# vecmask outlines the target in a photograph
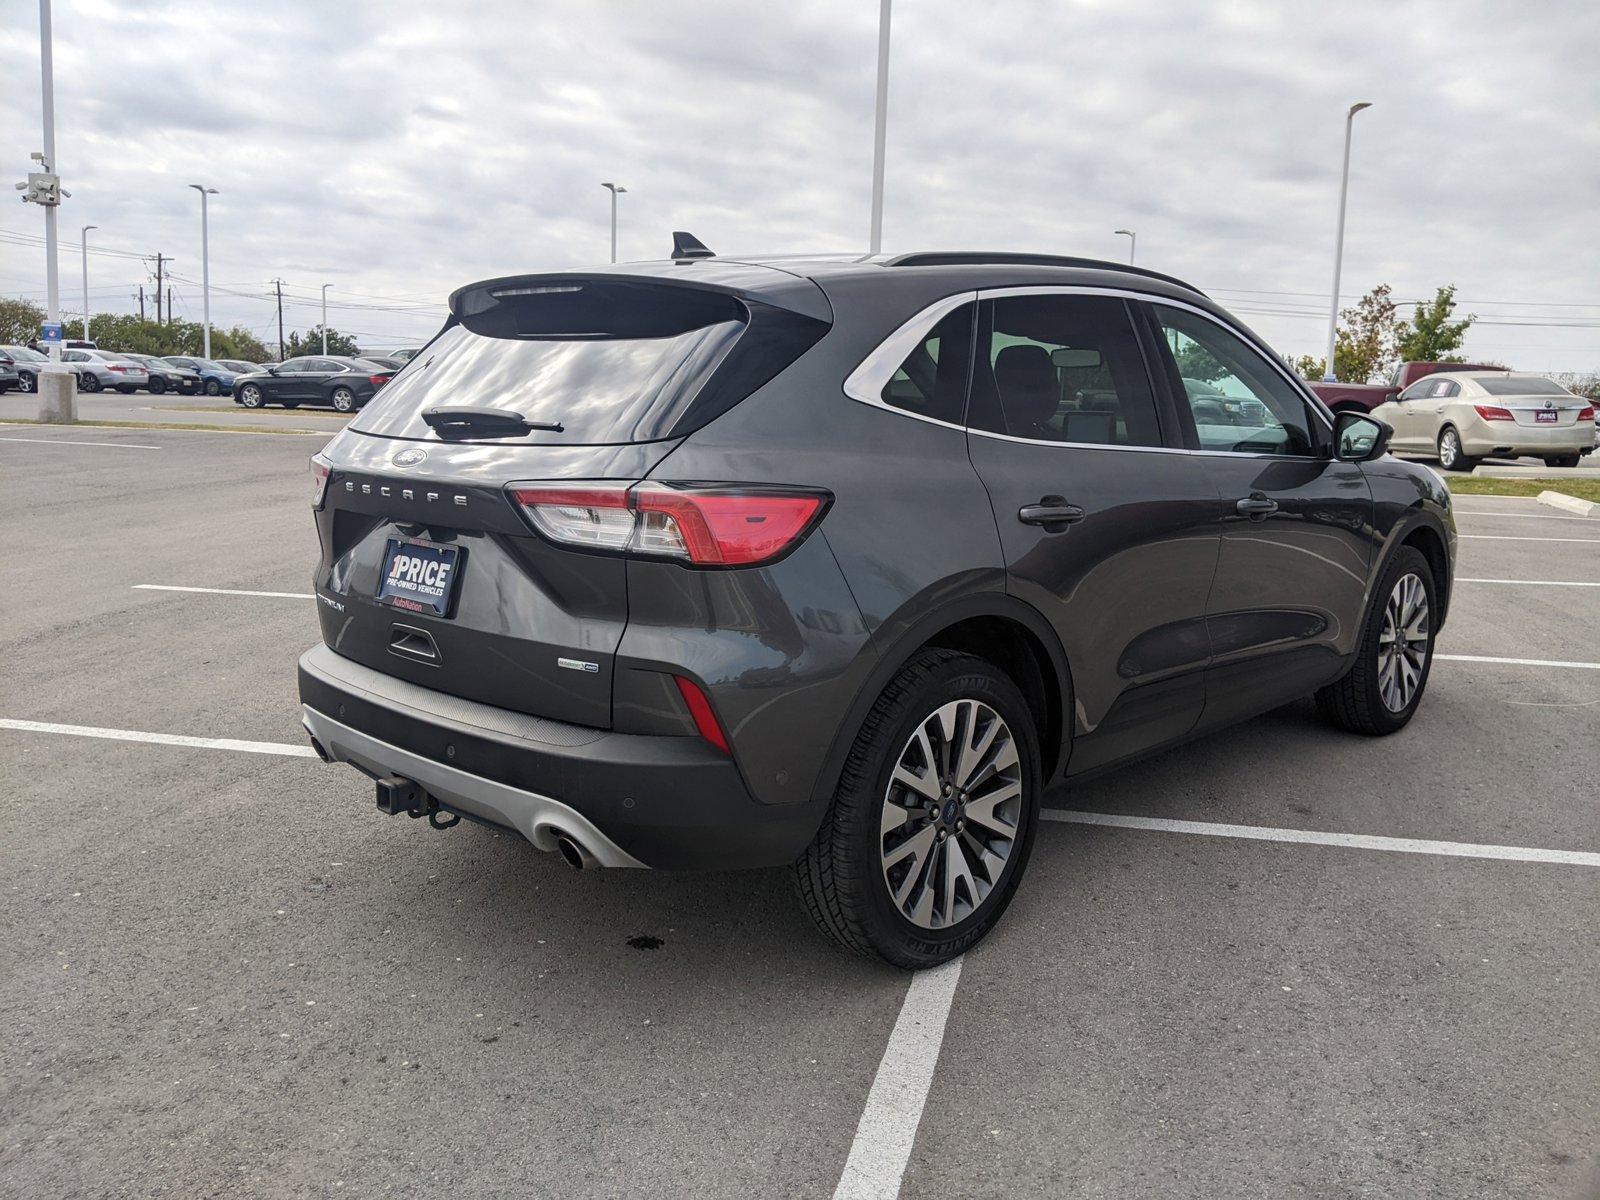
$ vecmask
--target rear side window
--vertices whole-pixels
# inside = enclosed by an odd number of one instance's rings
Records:
[[[973,322],[976,305],[965,304],[943,317],[910,353],[883,389],[882,399],[886,405],[920,416],[955,424],[962,421],[969,375]]]
[[[1046,294],[997,298],[982,304],[969,424],[973,427],[1036,441],[1100,445],[1161,446],[1162,437],[1149,378],[1126,305],[1119,298]]]
[[[714,291],[676,285],[537,277],[476,287],[457,296],[452,322],[383,389],[354,425],[359,432],[424,439],[435,437],[421,414],[439,405],[491,407],[516,412],[531,423],[559,425],[562,430],[529,435],[536,442],[563,444],[613,444],[659,440],[687,433],[728,408],[779,372],[827,330],[823,322]]]

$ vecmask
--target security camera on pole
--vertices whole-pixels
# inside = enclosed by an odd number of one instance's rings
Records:
[[[71,195],[62,189],[60,177],[55,172],[52,40],[50,0],[40,0],[41,71],[44,150],[31,156],[40,166],[39,172],[30,172],[27,181],[16,185],[24,201],[41,205],[45,212],[47,269],[47,320],[39,333],[39,342],[47,348],[49,359],[39,371],[40,421],[60,423],[76,421],[76,377],[61,363],[62,329],[60,309],[57,240],[57,210],[62,199]]]

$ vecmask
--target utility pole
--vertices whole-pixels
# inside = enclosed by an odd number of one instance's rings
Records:
[[[321,351],[325,357],[328,352],[327,346],[326,301],[326,293],[329,287],[334,286],[330,283],[321,284]]]
[[[143,285],[140,284],[138,295],[140,318],[141,323],[145,322],[146,318],[145,301],[145,290]]]
[[[276,278],[273,282],[276,288],[279,354],[279,362],[283,361],[285,357],[285,348],[282,305],[282,280]]]
[[[175,320],[175,315],[173,305],[173,289],[169,286],[166,293],[167,307],[167,323],[172,324]]]
[[[163,277],[162,273],[163,263],[163,256],[159,251],[156,257],[156,277],[155,296],[156,324],[163,324],[162,303]]]

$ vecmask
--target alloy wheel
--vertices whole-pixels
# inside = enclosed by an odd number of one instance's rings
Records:
[[[241,405],[248,408],[254,408],[262,406],[262,394],[259,388],[252,384],[242,389],[240,396]]]
[[[1441,465],[1448,469],[1453,468],[1460,454],[1460,446],[1458,436],[1453,429],[1447,429],[1441,435],[1439,448]]]
[[[352,411],[354,407],[354,396],[352,392],[344,388],[336,389],[332,396],[332,404],[335,410],[342,413]]]
[[[898,757],[882,801],[880,844],[882,873],[894,906],[903,917],[924,928],[945,930],[973,915],[997,887],[1015,847],[1022,813],[1023,777],[1017,747],[1008,724],[993,708],[976,699],[960,699],[942,705],[917,724]]]
[[[1429,654],[1430,614],[1427,592],[1422,581],[1417,575],[1408,573],[1397,581],[1386,605],[1378,644],[1379,666],[1379,693],[1386,707],[1393,712],[1403,712],[1415,696],[1420,685]]]
[[[33,393],[36,388],[36,382],[34,376],[26,374],[21,374],[19,378],[19,390],[24,393]]]

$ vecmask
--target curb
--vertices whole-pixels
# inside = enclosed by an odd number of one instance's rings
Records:
[[[1546,490],[1540,492],[1536,498],[1537,502],[1551,507],[1561,509],[1582,516],[1590,516],[1600,509],[1600,504],[1555,491]]]

